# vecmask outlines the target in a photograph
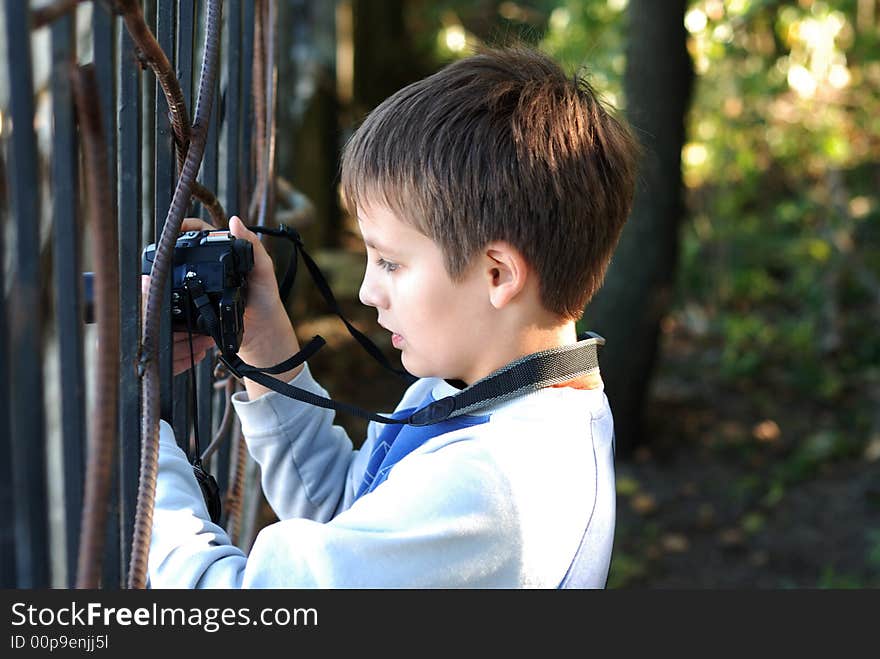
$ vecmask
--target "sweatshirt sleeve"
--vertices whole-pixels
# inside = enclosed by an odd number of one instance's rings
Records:
[[[238,392],[231,400],[240,419],[250,454],[260,466],[262,488],[267,500],[280,520],[301,517],[325,522],[350,504],[362,477],[368,455],[360,456],[342,427],[333,425],[335,411],[309,405],[272,392],[268,393],[253,401],[249,401],[245,392]],[[327,398],[327,393],[313,378],[307,365],[289,384]]]
[[[516,521],[510,517],[508,487],[472,442],[456,442],[433,452],[406,457],[379,488],[357,500],[352,506],[327,523],[304,519],[287,519],[266,527],[259,533],[248,557],[231,543],[224,530],[210,522],[190,465],[175,443],[169,426],[163,422],[161,430],[160,464],[149,566],[151,588],[367,588],[494,587],[516,583],[522,559]]]

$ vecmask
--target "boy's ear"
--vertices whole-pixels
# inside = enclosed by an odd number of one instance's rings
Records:
[[[496,309],[501,309],[519,295],[525,287],[528,276],[528,266],[521,252],[506,242],[496,242],[488,245],[484,253],[487,258],[485,270],[490,302]]]

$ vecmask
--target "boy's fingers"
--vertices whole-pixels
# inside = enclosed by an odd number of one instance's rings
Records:
[[[214,340],[210,337],[200,336],[193,336],[192,342],[194,351],[204,351],[214,346]],[[187,334],[178,332],[174,334],[173,342],[175,347],[179,346],[188,349],[189,341]]]
[[[191,365],[189,357],[182,359],[175,359],[172,366],[173,374],[178,375],[185,372],[190,369]],[[193,361],[197,364],[203,360],[206,356],[206,353],[195,354]]]
[[[181,225],[181,231],[213,230],[217,228],[199,218],[185,218]]]

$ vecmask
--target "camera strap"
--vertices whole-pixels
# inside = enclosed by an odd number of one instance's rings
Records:
[[[220,356],[234,374],[248,378],[285,396],[316,406],[344,412],[385,424],[398,424],[425,426],[470,413],[556,385],[599,372],[597,348],[605,343],[604,337],[589,332],[580,337],[577,343],[530,354],[510,363],[453,395],[442,398],[414,412],[406,418],[397,419],[370,412],[354,406],[329,399],[271,377],[270,372],[281,373],[305,361],[309,352],[313,354],[323,343],[322,337],[316,337],[299,353],[290,359],[270,369],[261,369],[248,365],[236,356]]]
[[[222,504],[219,487],[216,480],[212,474],[204,468],[201,458],[200,437],[195,377],[195,369],[192,333],[189,322],[190,306],[185,304],[185,312],[187,316],[187,332],[191,367],[188,373],[188,383],[191,393],[194,447],[193,445],[193,455],[189,459],[198,484],[202,492],[210,518],[215,523],[220,523],[222,512]],[[188,277],[184,286],[193,298],[201,314],[203,305],[195,292],[196,287],[200,287],[200,297],[207,300],[201,281],[194,277]],[[216,343],[218,337],[214,337]]]
[[[453,395],[438,400],[414,412],[406,418],[397,419],[364,410],[358,407],[320,396],[272,377],[290,370],[305,362],[327,342],[317,335],[292,357],[271,367],[261,368],[247,364],[237,355],[223,349],[216,312],[197,277],[185,279],[184,285],[199,312],[198,324],[213,337],[220,351],[220,359],[235,377],[249,379],[285,396],[319,407],[336,410],[385,424],[429,425],[470,413],[546,388],[599,372],[598,347],[605,344],[604,338],[590,331],[579,336],[577,343],[537,352],[517,359]],[[262,227],[249,227],[253,232],[289,239],[295,246],[286,274],[279,288],[283,301],[287,297],[295,280],[297,268],[297,253],[301,254],[312,278],[333,312],[342,320],[349,332],[380,365],[412,384],[418,379],[406,372],[393,367],[378,347],[345,318],[320,269],[304,248],[302,239],[296,230],[282,225],[277,229]]]

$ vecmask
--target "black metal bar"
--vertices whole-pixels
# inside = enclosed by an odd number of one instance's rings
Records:
[[[240,206],[241,123],[242,93],[241,79],[242,55],[241,41],[242,25],[241,0],[228,0],[224,14],[226,22],[223,45],[223,58],[225,62],[225,87],[223,95],[223,112],[224,118],[221,137],[221,158],[223,162],[220,182],[224,197],[223,202],[229,215],[242,214]]]
[[[4,278],[3,274],[5,269],[4,260],[5,253],[4,239],[7,203],[6,194],[6,171],[2,140],[0,140],[0,558],[0,588],[7,589],[14,588],[16,584],[14,525],[14,503],[12,479],[12,446],[9,409],[10,381],[7,325]],[[0,119],[0,136],[3,131],[3,119]]]
[[[142,209],[142,234],[141,247],[155,241],[156,228],[155,195],[154,188],[155,146],[154,131],[155,127],[156,93],[159,87],[156,83],[156,77],[152,74],[141,75],[141,125],[142,147],[141,171],[142,183],[141,189]],[[155,0],[143,0],[143,10],[145,22],[149,25],[155,24],[156,16]]]
[[[9,168],[12,214],[16,227],[16,266],[13,270],[11,288],[14,292],[8,301],[10,324],[10,375],[16,379],[11,394],[12,477],[13,481],[17,585],[22,588],[41,588],[50,586],[48,517],[47,507],[41,338],[42,332],[39,304],[40,288],[40,248],[39,239],[40,207],[36,136],[33,128],[34,104],[28,4],[15,0],[4,0],[6,27],[6,64],[11,93],[10,105],[12,120],[11,161],[15,165]]]
[[[209,125],[204,157],[198,180],[208,189],[216,193],[218,189],[219,169],[219,128],[222,118],[220,109],[221,95],[215,86],[215,91],[210,125]],[[200,216],[211,224],[212,220],[209,212],[201,207]],[[220,76],[217,76],[216,85],[220,85]]]
[[[174,190],[176,165],[174,154],[173,134],[170,122],[168,106],[161,88],[157,81],[155,95],[154,197],[155,241],[158,243]],[[170,299],[172,278],[169,277],[164,294],[162,308],[167,310],[160,322],[159,360],[160,378],[160,416],[170,422],[173,418],[173,389]],[[156,39],[170,60],[174,54],[175,8],[174,0],[158,0],[156,7]],[[186,437],[176,433],[178,442],[185,446]]]
[[[104,126],[104,134],[107,141],[108,161],[112,163],[116,161],[115,99],[114,44],[114,32],[113,17],[101,3],[95,3],[92,14],[93,43],[95,72],[101,94],[99,100]],[[108,183],[112,190],[116,188],[116,173],[115,168],[111,168],[109,172],[110,179]]]
[[[70,588],[75,585],[83,500],[83,485],[86,439],[86,405],[82,340],[80,227],[78,217],[78,156],[75,123],[71,94],[70,67],[76,60],[75,22],[72,14],[66,14],[52,23],[52,77],[53,135],[51,173],[52,178],[54,285],[59,348],[61,413],[61,435],[63,450],[67,580]]]
[[[213,355],[209,353],[208,357],[196,366],[197,412],[201,443],[200,447],[203,451],[213,437],[212,426],[212,421],[215,408],[212,384],[213,380]],[[219,95],[215,86],[214,103],[211,114],[212,119],[208,127],[208,132],[204,156],[199,179],[203,186],[212,191],[217,191],[218,175],[218,141],[219,135],[218,126],[220,122],[219,101]],[[206,209],[200,208],[200,217],[211,223],[211,215]],[[221,76],[216,76],[215,85],[219,86]],[[203,10],[206,3],[201,3]],[[223,486],[218,479],[218,485]]]
[[[193,77],[193,55],[196,1],[180,2],[177,6],[177,30],[176,73],[180,82],[186,105],[191,116],[194,112],[192,99]]]
[[[192,98],[193,78],[194,15],[195,9],[195,2],[177,2],[175,69],[190,117],[190,121],[194,111]],[[173,426],[178,443],[187,442],[191,416],[188,375],[185,374],[174,378],[173,389]],[[187,216],[192,214],[188,211]]]
[[[114,57],[115,53],[114,22],[110,13],[97,2],[92,11],[92,23],[95,73],[100,94],[96,101],[100,104],[103,123],[103,133],[107,143],[108,163],[116,163],[116,129]],[[102,582],[105,587],[116,588],[121,583],[122,575],[120,568],[120,545],[118,517],[119,502],[118,471],[115,464],[111,478],[108,503],[107,532],[105,546],[105,555],[102,561]],[[108,170],[108,185],[110,190],[116,190],[117,167],[110,166]],[[113,211],[117,210],[114,195],[110,195]]]
[[[242,32],[242,0],[229,0],[225,5],[224,11],[225,25],[222,56],[225,71],[222,109],[223,119],[221,130],[220,158],[222,163],[220,171],[220,195],[229,216],[236,215],[246,217],[246,208],[241,207],[240,185],[241,139],[241,100],[242,96],[241,69],[243,65],[250,66],[250,62],[246,63],[242,62],[241,36]],[[230,441],[225,441],[218,449],[214,466],[214,473],[222,490],[226,490],[230,459]]]
[[[252,128],[255,124],[252,116],[253,108],[253,96],[252,92],[254,44],[254,25],[255,1],[243,2],[243,9],[241,39],[241,113],[242,128],[241,135],[241,154],[239,179],[241,183],[239,190],[240,198],[246,207],[233,211],[247,221],[247,207],[254,185],[253,175]]]
[[[140,382],[136,368],[141,326],[141,212],[141,74],[134,43],[118,19],[117,26],[118,59],[117,78],[117,135],[118,145],[117,196],[119,241],[121,344],[120,392],[119,475],[120,574],[125,576],[130,557],[134,525],[140,457],[141,429]],[[124,579],[121,575],[120,586]]]

